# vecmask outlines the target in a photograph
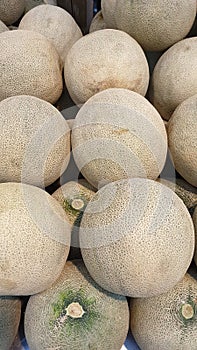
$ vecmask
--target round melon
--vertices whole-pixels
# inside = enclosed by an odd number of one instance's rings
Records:
[[[69,162],[70,154],[70,130],[66,121],[58,110],[54,106],[47,102],[36,97],[23,95],[10,97],[0,102],[0,128],[2,132],[0,147],[0,152],[1,156],[0,161],[0,182],[22,182],[41,187],[45,187],[51,184],[60,177],[67,167]]]
[[[141,95],[127,89],[120,89],[114,88],[105,90],[91,97],[80,109],[74,121],[71,138],[73,155],[76,163],[79,169],[83,175],[94,187],[98,188],[105,184],[119,179],[133,177],[147,177],[152,179],[156,179],[162,171],[165,162],[167,151],[167,137],[164,124],[160,116],[154,107]]]
[[[176,109],[169,121],[168,126],[168,140],[170,153],[174,164],[176,169],[181,175],[184,179],[197,188],[197,93],[195,95],[189,98],[180,104]]]
[[[83,350],[92,349],[101,350],[105,349],[112,350],[120,350],[126,338],[129,326],[129,310],[127,301],[125,297],[109,293],[103,290],[93,281],[81,260],[77,260],[72,262],[67,262],[63,271],[59,279],[51,288],[40,294],[31,297],[28,302],[25,314],[25,334],[29,346],[31,350],[50,349],[62,349]]]
[[[65,60],[64,73],[65,80],[68,91],[71,97],[76,104],[80,104],[85,102],[92,96],[99,92],[108,88],[126,88],[139,93],[145,96],[149,82],[149,71],[148,64],[142,49],[136,41],[127,34],[121,31],[110,29],[104,29],[89,34],[78,40],[72,47]]]
[[[195,251],[194,260],[196,264],[197,267],[197,205],[196,207],[193,214],[193,220],[195,228],[196,241],[195,242]]]
[[[49,39],[56,49],[62,61],[62,65],[63,65],[67,54],[70,49],[77,40],[82,37],[82,33],[79,27],[72,16],[68,12],[61,8],[57,6],[49,5],[41,5],[35,7],[24,16],[20,22],[19,29],[25,30],[29,30],[37,32],[43,35],[48,39]]]
[[[0,249],[1,263],[0,267],[1,271],[0,280],[0,295],[29,295],[37,293],[49,288],[52,284],[59,276],[63,268],[69,253],[71,228],[68,222],[66,214],[58,202],[46,192],[36,187],[30,185],[14,183],[0,183]]]
[[[0,33],[4,32],[9,30],[9,29],[0,19]]]
[[[21,302],[19,298],[2,296],[3,297],[0,297],[0,330],[0,350],[10,350],[10,348],[13,343],[18,331],[21,313]]]
[[[134,178],[136,179],[121,180],[108,184],[99,190],[88,204],[82,218],[79,235],[80,239],[80,246],[84,262],[92,278],[103,288],[111,292],[132,297],[149,297],[167,292],[183,278],[191,262],[194,252],[194,229],[191,217],[186,207],[180,198],[171,190],[165,186],[153,180]]]
[[[197,37],[193,37],[182,40],[174,45],[164,53],[158,61],[154,69],[151,82],[150,91],[150,98],[152,102],[164,119],[169,120],[169,119],[178,105],[188,98],[197,93]]]
[[[187,208],[191,210],[197,205],[197,188],[191,185],[184,180],[179,178],[171,179],[169,180],[161,178],[158,178],[157,181],[168,187],[174,191],[183,201]]]
[[[71,246],[68,259],[72,260],[81,257],[79,246],[79,228],[83,213],[87,204],[93,196],[95,192],[90,188],[87,187],[79,182],[69,181],[57,189],[51,196],[58,201],[65,211],[67,215],[70,224],[72,228],[71,241]]]
[[[33,8],[40,5],[45,4],[55,5],[56,7],[57,3],[57,0],[25,0],[25,13],[26,13],[32,9]]]
[[[165,349],[193,350],[197,350],[197,281],[188,274],[186,274],[182,280],[170,291],[162,295],[146,299],[140,298],[134,299],[130,301],[130,326],[135,339],[141,349],[146,350],[167,350]]]
[[[8,97],[18,95],[32,95],[52,103],[56,103],[62,92],[63,86],[61,66],[61,60],[54,46],[42,35],[35,32],[24,30],[12,30],[0,34],[0,49],[1,53],[0,58],[0,74],[1,78],[0,95],[0,101]]]
[[[105,23],[103,18],[102,11],[99,11],[93,18],[90,25],[89,32],[89,33],[99,30],[105,29],[107,28],[106,23]]]
[[[101,4],[104,20],[109,28],[112,26],[129,34],[146,50],[153,51],[161,51],[171,46],[185,37],[189,32],[194,22],[196,14],[196,0],[182,0],[178,1],[160,0],[156,2],[153,0],[146,1],[140,0],[136,1],[126,0],[112,0],[110,5],[107,4],[109,0],[102,0]]]
[[[7,25],[13,24],[15,22],[21,17],[24,11],[25,7],[25,0],[1,0],[0,3],[0,20],[1,20]]]

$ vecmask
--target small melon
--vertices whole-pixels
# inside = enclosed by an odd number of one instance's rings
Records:
[[[169,180],[161,178],[160,178],[156,180],[164,185],[165,185],[171,189],[181,198],[188,209],[191,209],[197,206],[197,188],[195,187],[194,187],[185,181],[185,180],[177,178]]]
[[[72,262],[67,262],[63,271],[60,277],[52,287],[44,292],[31,297],[28,302],[25,314],[25,333],[28,344],[31,350],[50,349],[57,349],[62,350],[66,349],[79,350],[86,350],[90,349],[101,350],[105,349],[112,350],[120,350],[126,338],[129,326],[129,310],[127,301],[125,297],[109,293],[103,290],[93,281],[81,260],[77,260]]]
[[[72,228],[71,239],[71,246],[68,259],[73,260],[73,259],[81,257],[79,246],[79,228],[83,213],[87,204],[93,196],[95,192],[89,188],[83,185],[79,182],[70,181],[64,184],[53,193],[52,196],[54,198],[59,202],[65,211],[67,215],[70,224]]]
[[[70,156],[70,130],[66,121],[58,110],[54,106],[47,102],[36,97],[35,96],[14,96],[6,99],[0,102],[0,129],[2,133],[0,147],[0,182],[22,182],[41,187],[45,187],[51,184],[60,177],[68,165]]]
[[[167,130],[168,134],[168,141],[170,153],[174,164],[176,169],[184,179],[197,188],[197,93],[195,95],[187,99],[178,106],[169,121]]]
[[[189,32],[194,22],[196,14],[196,0],[181,0],[177,1],[165,0],[150,0],[146,1],[142,0],[133,1],[129,0],[117,0],[111,1],[111,5],[107,5],[109,0],[102,0],[101,5],[105,22],[109,28],[112,26],[129,34],[146,50],[153,51],[161,51],[171,46],[185,37]]]
[[[0,20],[1,20],[7,25],[13,24],[15,22],[21,17],[24,11],[25,7],[25,0],[1,0],[0,3]]]
[[[52,5],[57,6],[57,0],[25,0],[25,13],[26,13],[32,9],[33,8],[40,5],[44,4],[48,4]]]
[[[196,207],[193,214],[193,220],[195,228],[195,233],[196,237],[195,246],[196,244],[195,248],[195,251],[194,260],[197,267],[197,205]]]
[[[9,30],[9,29],[0,19],[0,33],[4,32]]]
[[[46,192],[36,187],[30,185],[15,183],[0,183],[0,255],[1,259],[0,270],[0,295],[29,295],[37,293],[50,287],[55,280],[59,277],[68,256],[70,245],[70,237],[71,229],[64,211],[57,201]]]
[[[1,296],[0,299],[0,350],[10,350],[10,348],[13,343],[18,331],[21,314],[21,302],[19,298],[13,297]]]
[[[141,349],[146,350],[164,350],[169,349],[176,350],[196,350],[197,348],[197,281],[188,274],[187,273],[184,277],[173,289],[166,293],[159,296],[144,299],[142,298],[134,299],[130,301],[130,326],[135,339]]]
[[[89,33],[99,30],[105,29],[107,28],[106,23],[105,23],[103,18],[102,11],[99,11],[93,18],[91,24],[90,23]]]
[[[167,151],[167,136],[163,121],[154,107],[141,95],[127,89],[120,89],[115,88],[105,90],[91,97],[80,109],[74,121],[71,138],[73,155],[76,163],[79,169],[83,175],[94,187],[98,188],[105,184],[119,179],[133,177],[147,177],[152,179],[156,179],[162,171],[165,162]]]
[[[147,61],[144,52],[137,42],[127,34],[118,30],[108,29],[104,29],[86,35],[80,39],[73,45],[66,58],[64,69],[64,75],[67,88],[71,97],[76,104],[80,104],[85,102],[92,96],[99,92],[108,88],[126,88],[145,95],[149,84],[149,70]]]
[[[153,180],[135,178],[131,179],[121,180],[108,184],[99,190],[88,204],[83,215],[79,232],[81,253],[85,264],[92,278],[103,288],[111,292],[132,297],[149,297],[167,292],[183,278],[193,258],[195,241],[193,224],[190,214],[181,199],[171,190],[165,186]]]
[[[154,69],[151,81],[150,90],[150,98],[152,102],[164,119],[169,120],[169,119],[178,105],[188,98],[197,93],[197,37],[193,37],[182,40],[175,44],[162,55],[158,61]]]
[[[61,60],[54,46],[42,35],[35,32],[24,30],[12,30],[0,34],[0,74],[1,78],[0,93],[0,101],[8,97],[18,95],[32,95],[52,103],[56,102],[62,93],[63,85],[61,65]]]
[[[35,7],[26,14],[22,19],[18,29],[35,31],[43,35],[50,40],[55,47],[62,61],[62,65],[64,65],[65,59],[68,52],[73,45],[78,39],[82,37],[82,33],[79,27],[72,16],[68,12],[61,8],[57,6],[49,5],[41,5]]]

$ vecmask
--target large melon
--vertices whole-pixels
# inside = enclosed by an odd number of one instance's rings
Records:
[[[101,4],[104,20],[109,28],[113,27],[126,32],[132,36],[145,50],[154,51],[161,51],[171,46],[185,37],[189,32],[192,27],[196,14],[196,0],[181,0],[177,1],[165,0],[150,0],[146,1],[142,0],[133,1],[129,0],[116,0],[112,1],[108,4],[109,0],[102,0]]]
[[[84,103],[92,96],[97,93],[108,88],[126,88],[145,95],[148,87],[149,79],[149,70],[146,58],[142,49],[136,41],[127,34],[121,31],[110,29],[104,29],[89,34],[80,39],[73,45],[66,58],[64,69],[65,82],[71,97],[76,104]]]
[[[1,20],[7,25],[13,24],[15,22],[20,18],[24,11],[25,7],[25,0],[1,0],[0,3],[0,20]]]
[[[0,33],[4,32],[9,30],[9,29],[0,19]]]
[[[54,46],[42,35],[35,32],[24,30],[12,30],[0,34],[0,74],[1,78],[0,93],[0,101],[8,97],[16,95],[32,95],[52,103],[55,103],[61,95],[63,86],[61,66],[61,60]]]
[[[169,120],[169,119],[178,105],[188,98],[197,93],[197,37],[193,37],[182,40],[174,45],[163,54],[155,66],[152,77],[150,89],[150,97],[153,104],[158,110],[164,119]]]
[[[62,60],[63,65],[68,52],[72,46],[78,39],[82,37],[82,33],[79,27],[72,16],[68,12],[61,8],[57,6],[49,5],[41,5],[34,8],[25,15],[20,22],[19,29],[35,31],[43,35],[52,42],[60,56]]]
[[[93,186],[97,188],[109,182],[124,178],[133,177],[147,177],[155,180],[161,172],[165,162],[167,151],[167,137],[164,124],[160,116],[154,107],[142,96],[134,92],[127,89],[114,89],[116,88],[103,91],[95,95],[84,104],[79,111],[74,121],[71,138],[73,155],[76,163],[79,169],[83,175]]]
[[[130,321],[131,329],[135,339],[140,347],[140,349],[147,350],[165,350],[169,349],[176,350],[196,350],[197,348],[197,281],[188,274],[186,274],[182,280],[170,291],[160,296],[143,299],[144,298],[130,300]]]
[[[0,182],[22,182],[27,183],[41,187],[45,187],[51,184],[60,177],[68,165],[70,156],[70,130],[66,121],[58,110],[49,103],[45,101],[32,96],[26,96],[14,96],[6,99],[0,102],[0,129],[2,132],[0,147]]]
[[[181,175],[183,178],[197,188],[197,93],[195,95],[189,98],[180,104],[176,109],[169,121],[167,131],[168,129],[168,134],[169,148],[172,159],[176,169]]]
[[[32,9],[33,8],[40,5],[44,4],[48,4],[52,5],[57,6],[57,0],[25,0],[25,13],[26,13]]]
[[[127,301],[125,297],[106,292],[102,289],[93,281],[81,260],[77,260],[72,262],[67,262],[63,271],[57,282],[49,289],[44,292],[31,297],[29,300],[25,314],[25,333],[30,350],[53,349],[86,350],[90,349],[101,350],[120,350],[124,342],[127,335],[129,323],[129,313]]]
[[[102,11],[99,11],[93,18],[90,25],[89,32],[90,33],[94,32],[95,31],[105,29],[107,28],[106,23],[105,23],[103,18]]]
[[[57,201],[44,191],[36,187],[24,184],[12,183],[0,183],[0,254],[1,260],[0,291],[0,295],[29,295],[34,294],[49,288],[52,284],[59,276],[63,268],[69,253],[71,228],[67,220],[66,214]]]
[[[17,334],[20,320],[21,312],[21,303],[20,299],[15,297],[11,297],[1,296],[0,299],[0,350],[10,350],[11,345],[12,345]]]
[[[85,209],[81,223],[79,235],[80,239],[80,246],[84,262],[90,274],[97,283],[105,289],[112,292],[133,297],[149,297],[166,292],[175,286],[184,276],[193,258],[195,241],[193,223],[187,208],[179,197],[170,189],[156,181],[136,178],[138,179],[120,180],[105,186],[96,193]]]

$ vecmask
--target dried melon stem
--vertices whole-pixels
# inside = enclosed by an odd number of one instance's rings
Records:
[[[66,309],[66,316],[69,316],[76,319],[77,318],[82,318],[85,312],[82,307],[78,302],[72,302],[71,305],[70,303]]]
[[[194,316],[194,310],[191,304],[187,303],[183,305],[181,311],[183,317],[187,320],[192,319]]]
[[[83,200],[79,198],[76,198],[72,200],[71,205],[73,209],[77,210],[81,210],[84,206],[85,204]]]

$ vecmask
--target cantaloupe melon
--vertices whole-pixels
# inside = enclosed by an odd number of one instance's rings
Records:
[[[61,60],[54,46],[42,35],[35,32],[24,30],[12,30],[0,34],[0,74],[1,78],[0,93],[0,101],[10,96],[26,94],[27,95],[32,95],[52,103],[55,103],[61,95],[63,86],[61,66]]]
[[[171,189],[181,198],[188,209],[190,209],[194,208],[197,204],[197,188],[191,185],[184,180],[182,179],[176,178],[172,180],[172,178],[170,181],[162,178],[160,178],[156,180],[164,185],[165,185]]]
[[[195,245],[195,251],[194,260],[196,264],[197,267],[197,205],[196,207],[193,214],[193,220],[195,228],[195,234],[196,238]]]
[[[161,172],[165,163],[167,151],[167,137],[164,125],[160,116],[154,107],[141,95],[127,89],[120,89],[114,88],[105,90],[95,95],[84,104],[79,111],[74,121],[71,138],[73,155],[76,163],[79,169],[83,175],[94,187],[98,188],[105,184],[119,179],[131,177],[147,177],[155,180]]]
[[[129,313],[127,301],[125,297],[109,293],[103,290],[93,281],[81,260],[77,260],[72,262],[67,262],[63,271],[57,282],[49,289],[44,292],[31,297],[28,302],[25,314],[25,333],[30,350],[50,349],[54,349],[65,350],[63,349],[82,350],[92,349],[101,350],[105,349],[112,350],[120,350],[125,340],[127,334],[129,323]]]
[[[112,292],[132,297],[149,297],[167,292],[183,278],[191,262],[194,252],[194,229],[191,217],[186,207],[180,198],[170,189],[156,181],[136,178],[136,179],[121,180],[108,184],[97,192],[87,206],[82,218],[79,235],[80,239],[80,246],[84,262],[92,278],[103,288]]]
[[[10,348],[12,344],[13,343],[17,333],[19,325],[21,313],[21,303],[20,299],[15,297],[11,297],[1,296],[0,299],[0,350],[10,350]]]
[[[99,30],[105,29],[107,28],[106,23],[105,24],[103,17],[101,9],[100,11],[98,11],[96,15],[93,18],[90,25],[89,32],[89,33]]]
[[[72,260],[81,257],[79,246],[79,228],[83,213],[87,204],[93,196],[95,192],[91,189],[86,187],[78,182],[73,181],[69,181],[56,190],[51,196],[58,201],[65,211],[67,215],[70,224],[72,228],[71,239],[71,246],[68,259]]]
[[[164,119],[169,120],[169,119],[178,105],[188,98],[197,93],[197,37],[193,37],[182,40],[174,45],[164,53],[156,64],[152,77],[150,89],[150,98],[153,104],[158,110]]]
[[[68,52],[72,46],[78,39],[82,37],[82,33],[79,27],[72,16],[68,12],[61,8],[57,6],[49,5],[41,5],[37,6],[27,13],[22,19],[19,26],[19,29],[35,31],[43,35],[52,42],[56,49],[62,61],[63,66],[65,59]]]
[[[9,29],[0,19],[0,33],[4,32],[9,30]]]
[[[197,281],[188,274],[186,274],[182,280],[170,291],[160,296],[143,299],[144,298],[130,300],[130,326],[135,339],[142,350],[164,350],[168,349],[187,350],[197,350],[197,344]]]
[[[0,147],[0,182],[22,182],[27,183],[41,187],[45,187],[51,184],[60,177],[68,165],[70,156],[70,130],[66,121],[58,110],[49,103],[45,101],[32,96],[24,96],[14,96],[6,99],[0,102],[0,129],[2,133]]]
[[[187,99],[178,106],[172,116],[168,124],[168,140],[170,153],[174,164],[176,169],[181,175],[183,178],[197,188],[197,93],[195,95]]]
[[[0,20],[1,20],[7,25],[13,24],[15,22],[21,17],[24,11],[25,7],[25,0],[1,0],[0,3]]]
[[[66,214],[58,202],[46,192],[36,187],[24,184],[12,183],[0,183],[0,255],[1,259],[0,272],[0,295],[29,295],[37,293],[49,288],[52,284],[59,276],[63,268],[69,253],[71,228],[68,222]]]
[[[56,7],[57,3],[57,0],[25,0],[25,13],[26,13],[32,9],[33,8],[40,5],[45,4],[55,5]]]
[[[149,79],[149,71],[148,64],[142,49],[136,41],[127,34],[121,31],[110,29],[105,29],[88,34],[80,39],[73,45],[66,58],[64,69],[64,75],[67,88],[71,97],[76,104],[84,103],[92,96],[99,92],[108,88],[126,88],[145,95],[148,87]]]
[[[129,34],[146,50],[153,51],[161,51],[171,46],[185,37],[189,32],[195,19],[196,13],[196,0],[181,0],[177,1],[161,0],[157,1],[153,0],[146,1],[142,0],[135,1],[127,0],[117,0],[111,1],[110,7],[108,4],[108,0],[102,0],[101,5],[103,13],[104,19],[108,27],[112,26]]]

